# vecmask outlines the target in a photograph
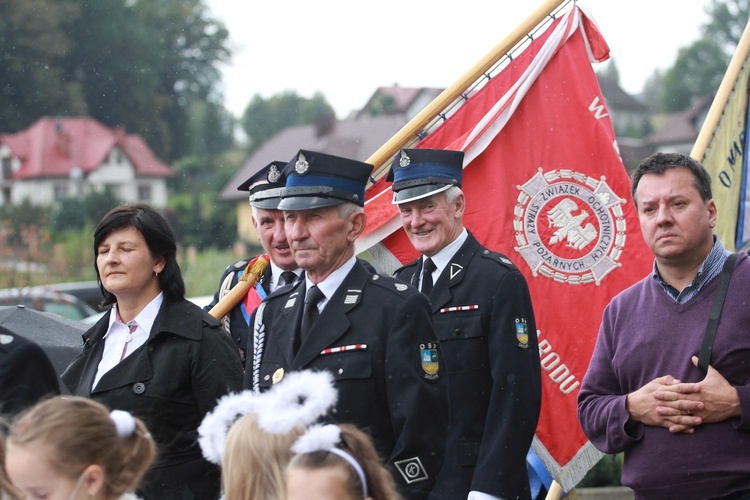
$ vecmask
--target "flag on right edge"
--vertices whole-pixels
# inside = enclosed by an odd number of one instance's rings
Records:
[[[750,82],[750,21],[745,30],[715,98],[692,152],[691,156],[702,163],[711,175],[713,196],[717,209],[717,224],[714,232],[720,237],[723,244],[730,250],[738,250],[750,245],[750,198],[747,185],[748,169],[748,136],[747,132],[748,116],[748,86]]]

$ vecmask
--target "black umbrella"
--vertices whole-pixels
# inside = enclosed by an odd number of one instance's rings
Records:
[[[26,338],[40,345],[50,359],[58,375],[62,373],[72,359],[82,351],[83,344],[82,335],[90,326],[83,323],[69,319],[54,313],[39,311],[20,306],[0,306],[0,325],[15,334]],[[60,382],[63,393],[68,393],[64,385]]]

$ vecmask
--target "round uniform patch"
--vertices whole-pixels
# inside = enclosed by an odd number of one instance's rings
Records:
[[[284,377],[284,370],[283,368],[279,368],[273,373],[272,378],[272,383],[275,384],[281,381]]]
[[[619,196],[607,185],[605,176],[598,180],[581,173],[568,170],[555,170],[544,173],[541,169],[521,187],[514,212],[514,226],[515,238],[518,245],[515,249],[527,263],[535,276],[541,275],[564,284],[600,283],[610,272],[621,266],[618,261],[625,245],[626,223],[621,206],[627,201]]]

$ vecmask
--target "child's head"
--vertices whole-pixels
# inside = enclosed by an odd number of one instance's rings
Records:
[[[143,423],[126,412],[116,410],[111,412],[103,405],[86,398],[68,396],[54,398],[41,402],[15,418],[6,442],[6,470],[14,485],[31,499],[44,498],[51,500],[77,498],[113,499],[135,488],[155,456],[155,445]]]
[[[327,372],[303,371],[289,374],[269,392],[261,394],[246,391],[242,393],[228,395],[221,399],[211,413],[207,415],[199,428],[199,441],[205,459],[222,465],[222,478],[226,500],[243,500],[249,498],[284,499],[284,471],[292,455],[291,446],[304,431],[305,427],[324,415],[335,402],[337,395],[333,385],[333,377]]]
[[[251,498],[261,498],[270,500],[283,499],[284,483],[284,470],[292,455],[291,446],[298,436],[302,434],[304,427],[299,426],[284,434],[275,434],[267,432],[260,428],[255,414],[247,414],[236,421],[228,430],[223,458],[222,478],[226,500],[239,500]]]
[[[9,480],[5,471],[5,454],[3,440],[0,435],[0,498],[11,500],[20,500],[22,496],[21,492],[16,489]]]
[[[311,427],[295,444],[292,449],[297,453],[292,459],[287,468],[286,481],[288,500],[300,500],[311,498],[330,500],[393,500],[399,498],[392,477],[383,466],[370,437],[354,426],[346,424]]]

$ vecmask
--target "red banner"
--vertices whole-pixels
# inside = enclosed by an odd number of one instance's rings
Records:
[[[576,7],[550,25],[548,29],[417,147],[455,149],[465,151],[463,190],[468,203],[463,223],[485,246],[509,256],[525,275],[531,291],[539,335],[541,364],[543,369],[543,406],[533,446],[555,479],[569,491],[602,456],[584,437],[576,417],[576,399],[595,344],[602,311],[613,296],[650,272],[652,258],[642,239],[630,192],[630,182],[617,150],[613,127],[591,63],[608,59],[610,50],[593,22]],[[391,254],[403,264],[417,257],[398,221],[388,186],[381,181],[368,191],[368,231],[359,248],[382,242],[371,250],[375,257]]]

